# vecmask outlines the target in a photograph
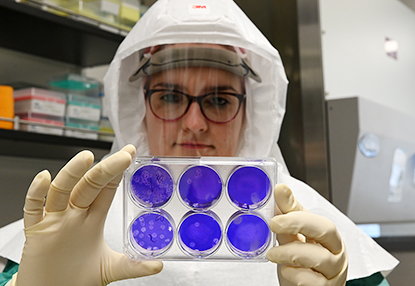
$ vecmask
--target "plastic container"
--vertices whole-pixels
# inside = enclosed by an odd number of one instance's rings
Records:
[[[66,121],[75,124],[81,124],[85,125],[94,124],[98,125],[101,117],[101,102],[100,98],[86,96],[74,94],[68,94],[67,98],[66,117],[65,115]]]
[[[68,137],[72,137],[84,139],[97,140],[98,138],[98,134],[99,128],[97,123],[95,122],[87,122],[82,124],[78,123],[68,122],[69,121],[65,122],[65,126],[69,127],[76,128],[76,130],[72,129],[65,129],[64,134],[64,135]]]
[[[13,88],[10,86],[0,86],[0,117],[4,117],[12,119],[14,118],[14,105],[13,92]],[[5,129],[13,129],[14,126],[13,122],[4,121],[0,121],[0,128]]]
[[[119,18],[121,5],[121,1],[115,0],[89,0],[84,2],[84,7],[89,10],[94,12],[95,16],[101,21],[105,23],[117,26],[119,23]]]
[[[38,88],[29,88],[25,89],[19,90],[14,91],[13,98],[14,96],[14,104],[15,114],[21,116],[25,115],[26,117],[57,121],[63,121],[65,113],[66,105],[66,96],[62,93],[44,89]]]
[[[63,135],[64,131],[63,132],[64,122],[62,121],[53,120],[38,118],[39,117],[34,117],[30,114],[22,114],[20,118],[22,120],[26,120],[31,122],[34,124],[27,123],[23,123],[23,121],[20,125],[20,130],[37,133],[56,135],[60,136]],[[47,124],[51,126],[45,126],[40,124]]]
[[[140,18],[140,1],[138,0],[122,0],[120,8],[119,21],[121,25],[121,27],[127,30],[130,30]]]
[[[275,234],[271,232],[268,223],[274,215],[275,203],[271,196],[272,188],[277,182],[277,162],[272,158],[193,157],[136,157],[124,174],[124,253],[134,260],[159,257],[164,260],[211,260],[224,261],[233,260],[266,262],[266,251],[276,244]],[[160,252],[143,252],[142,246],[131,239],[131,233],[141,234],[140,230],[131,228],[141,213],[163,212],[172,226],[174,243]],[[244,194],[240,197],[234,196],[239,190]],[[156,232],[154,238],[160,237]],[[251,188],[252,192],[247,191]]]
[[[65,74],[65,75],[53,77],[49,82],[50,87],[55,90],[68,94],[72,93],[73,94],[83,95],[86,96],[99,97],[102,88],[102,84],[98,81],[81,75],[75,74]]]
[[[98,139],[102,141],[112,142],[114,139],[114,131],[108,118],[109,117],[103,117],[102,115],[99,124],[99,131],[101,132],[103,132],[98,134]]]
[[[67,99],[68,99],[67,103],[65,121],[66,126],[85,130],[76,130],[66,129],[64,135],[70,137],[74,137],[78,138],[96,140],[98,139],[99,123],[101,116],[101,98],[80,95],[74,94],[68,94]]]

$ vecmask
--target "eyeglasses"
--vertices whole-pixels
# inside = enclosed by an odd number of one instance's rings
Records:
[[[148,100],[151,110],[156,117],[165,121],[175,121],[183,117],[187,112],[193,102],[197,102],[199,105],[202,113],[207,120],[216,123],[226,123],[232,121],[237,115],[240,109],[242,103],[245,99],[245,94],[240,94],[218,91],[195,97],[187,94],[180,91],[168,89],[144,89],[145,95]]]

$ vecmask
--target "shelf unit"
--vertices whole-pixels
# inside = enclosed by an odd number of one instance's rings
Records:
[[[68,160],[81,150],[86,149],[91,150],[95,155],[96,159],[100,159],[109,152],[112,143],[110,142],[84,139],[68,137],[52,135],[27,132],[23,131],[0,129],[0,156],[8,156],[30,158],[55,159],[60,160]]]
[[[83,68],[106,64],[110,63],[119,45],[124,38],[126,31],[117,30],[95,21],[86,21],[81,17],[76,18],[73,14],[64,17],[42,10],[47,7],[33,1],[17,2],[13,0],[0,0],[0,47],[37,56],[43,58],[74,65]],[[91,149],[99,158],[108,153],[111,143],[98,141],[48,135],[9,130],[0,130],[0,155],[52,159],[68,159],[82,149]]]
[[[18,51],[83,67],[89,67],[98,65],[107,64],[111,61],[118,47],[126,34],[121,31],[117,32],[106,30],[107,26],[101,25],[97,22],[84,22],[81,17],[77,18],[69,17],[64,17],[42,10],[41,4],[37,7],[32,4],[16,2],[12,0],[0,0],[0,47]]]
[[[50,60],[82,68],[97,66],[110,63],[118,47],[125,35],[122,31],[111,30],[104,25],[90,21],[85,23],[82,18],[64,17],[44,11],[42,5],[34,5],[32,0],[22,3],[11,0],[0,0],[0,47],[5,49],[32,55],[46,61]],[[5,225],[22,217],[22,211],[27,189],[34,175],[42,169],[48,169],[53,177],[66,162],[81,150],[87,149],[93,152],[97,161],[110,152],[111,142],[92,140],[13,130],[0,129],[0,198],[0,227]]]

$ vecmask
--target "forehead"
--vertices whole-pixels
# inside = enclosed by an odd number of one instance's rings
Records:
[[[154,80],[162,80],[166,81],[173,80],[185,80],[198,79],[202,83],[212,82],[233,81],[240,81],[243,77],[234,74],[228,71],[218,68],[209,67],[205,66],[189,66],[187,67],[183,67],[170,69],[159,72],[148,77]]]
[[[232,73],[221,69],[203,66],[198,67],[184,67],[167,70],[154,74],[147,78],[149,87],[151,88],[155,86],[180,88],[185,90],[192,89],[194,90],[221,87],[228,87],[238,92],[242,92],[243,78]]]

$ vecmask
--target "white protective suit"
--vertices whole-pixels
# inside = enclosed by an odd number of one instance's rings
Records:
[[[292,190],[297,200],[311,212],[327,217],[335,223],[346,245],[349,259],[348,280],[366,277],[380,271],[386,273],[394,268],[398,262],[313,189],[289,175],[277,145],[278,137],[285,109],[286,88],[288,83],[279,54],[236,4],[230,0],[191,1],[187,0],[159,0],[146,13],[121,44],[104,79],[105,87],[105,103],[116,137],[111,152],[115,152],[128,143],[134,144],[137,148],[137,155],[149,155],[146,131],[143,122],[145,111],[145,105],[141,80],[130,82],[129,78],[136,71],[140,61],[139,51],[147,47],[172,43],[213,43],[240,47],[252,52],[249,59],[253,69],[261,75],[262,83],[247,79],[247,96],[245,129],[238,150],[237,156],[246,157],[274,157],[280,162],[279,183],[286,183]],[[278,285],[276,265],[272,263],[238,262],[170,262],[164,262],[164,268],[161,273],[153,276],[116,282],[111,285],[257,285]],[[123,211],[122,188],[119,188],[107,218],[105,236],[107,243],[115,250],[122,252],[123,230],[122,225]],[[21,221],[0,230],[0,256],[19,262],[24,237]]]

